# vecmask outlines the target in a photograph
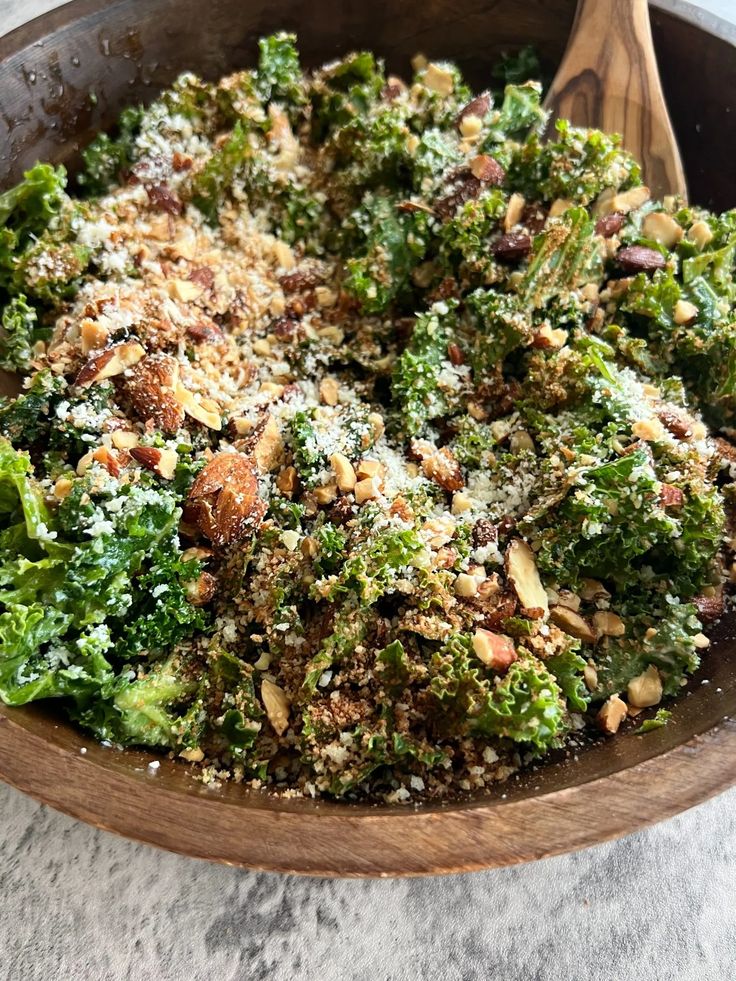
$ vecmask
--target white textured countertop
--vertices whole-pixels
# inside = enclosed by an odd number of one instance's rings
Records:
[[[729,981],[736,976],[736,790],[656,827],[611,844],[517,868],[436,879],[380,881],[334,881],[249,873],[177,857],[97,831],[48,809],[0,784],[0,980],[155,981],[159,979],[271,981],[422,979],[432,981],[604,981]],[[0,34],[53,5],[47,0],[0,0]],[[698,5],[736,21],[736,0],[707,0]]]

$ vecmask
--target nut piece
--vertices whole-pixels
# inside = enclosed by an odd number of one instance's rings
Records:
[[[612,695],[604,704],[601,708],[596,717],[596,721],[599,728],[602,732],[608,735],[614,735],[618,730],[627,713],[627,704],[617,695]]]
[[[614,213],[599,217],[595,226],[595,233],[604,238],[610,238],[617,234],[621,229],[625,221],[625,216],[620,213]]]
[[[541,618],[549,612],[549,607],[547,594],[541,582],[533,552],[523,540],[517,538],[511,541],[506,551],[505,561],[506,573],[514,588],[522,607],[526,610],[528,615],[533,611],[539,611],[535,618]]]
[[[595,643],[597,635],[587,620],[574,610],[567,606],[557,605],[550,608],[550,618],[553,623],[569,635],[589,643]]]
[[[332,406],[337,405],[339,398],[339,388],[337,380],[327,375],[320,383],[319,388],[320,399],[325,405]]]
[[[295,492],[298,486],[298,475],[296,469],[292,466],[286,466],[279,474],[276,479],[276,485],[280,492],[289,496]]]
[[[432,443],[427,440],[413,440],[411,444],[411,454],[420,460],[423,473],[449,493],[460,490],[465,484],[460,465],[451,450],[446,447],[439,449]]]
[[[233,544],[255,532],[265,515],[266,505],[258,498],[258,485],[255,469],[255,460],[241,453],[223,451],[214,456],[194,480],[186,502],[185,518],[195,524],[203,534],[217,546]]]
[[[261,684],[261,696],[269,722],[279,737],[287,730],[289,723],[289,717],[290,703],[283,689],[265,678]]]
[[[424,84],[432,91],[444,97],[448,96],[453,92],[454,84],[453,74],[435,63],[429,63],[426,69],[423,80]]]
[[[603,216],[618,213],[626,214],[642,206],[650,198],[650,192],[648,188],[642,185],[622,192],[616,192],[612,187],[602,191],[595,203],[594,214]]]
[[[661,701],[663,690],[661,679],[656,666],[650,664],[645,672],[630,681],[627,687],[629,703],[636,708],[645,708],[656,705]]]
[[[593,662],[589,661],[583,670],[583,677],[585,684],[589,691],[593,691],[597,688],[598,680],[597,670]]]
[[[475,576],[465,573],[460,573],[457,577],[455,583],[455,595],[465,598],[468,598],[476,595],[478,591],[478,581]]]
[[[650,419],[637,421],[632,426],[632,434],[638,439],[647,442],[658,442],[662,440],[664,436],[664,428],[661,422],[658,418],[652,418]]]
[[[493,670],[500,672],[505,672],[518,657],[513,641],[510,637],[481,628],[475,631],[473,638],[473,650],[480,661]]]
[[[597,580],[585,577],[582,581],[582,587],[580,591],[581,600],[590,601],[609,598],[610,594],[603,584]]]
[[[608,611],[596,611],[593,616],[593,625],[599,638],[604,636],[615,637],[620,637],[624,635],[626,631],[625,625],[622,619],[615,613]]]
[[[144,420],[152,420],[155,428],[171,434],[177,433],[184,421],[185,411],[175,394],[179,381],[179,362],[172,356],[159,351],[145,357],[132,368],[124,379],[124,389],[137,415]]]
[[[175,390],[175,397],[187,415],[211,429],[218,431],[222,429],[222,422],[219,413],[206,405],[204,401],[198,400],[194,395],[178,383]],[[214,402],[208,404],[214,407]]]
[[[659,251],[644,246],[630,245],[620,249],[616,254],[616,261],[625,272],[633,273],[644,272],[651,272],[666,267],[666,258]]]
[[[702,250],[713,240],[713,234],[709,225],[704,220],[696,220],[690,227],[687,233],[687,238],[698,246]]]
[[[531,250],[532,241],[530,235],[525,232],[505,233],[491,245],[491,251],[495,258],[501,262],[514,263],[520,261],[528,255]]]
[[[245,451],[252,455],[261,473],[269,473],[275,470],[281,463],[284,456],[284,444],[278,424],[273,416],[268,415],[265,420],[258,424],[245,442]]]
[[[76,379],[76,384],[85,387],[108,378],[123,374],[127,369],[136,364],[145,356],[145,350],[139,342],[124,342],[109,348],[87,361],[80,371]]]
[[[483,183],[490,183],[494,185],[498,185],[502,183],[505,178],[505,171],[497,161],[492,157],[486,154],[480,154],[472,159],[469,164],[470,171],[475,178]]]
[[[376,499],[381,496],[379,477],[368,477],[356,482],[354,489],[355,499],[359,505],[367,501]]]
[[[168,283],[168,289],[170,296],[183,302],[189,302],[200,296],[204,291],[203,286],[190,280],[174,279]]]
[[[129,451],[132,458],[145,467],[164,479],[169,480],[173,479],[178,461],[178,456],[176,451],[168,448],[162,449],[146,446],[134,446]]]
[[[96,321],[90,319],[86,319],[81,322],[80,333],[81,349],[83,354],[87,355],[93,350],[98,350],[104,347],[108,339],[108,331]]]
[[[652,212],[645,217],[641,226],[645,237],[653,240],[671,249],[678,243],[683,236],[683,229],[671,216],[663,212]]]
[[[337,482],[337,486],[342,493],[348,493],[353,491],[356,485],[357,480],[355,470],[347,457],[343,453],[336,452],[330,456],[330,463],[336,475]]]
[[[680,325],[692,323],[698,317],[699,311],[698,307],[689,301],[683,300],[678,300],[675,305],[673,314],[673,318],[676,324]]]
[[[463,131],[461,125],[462,121],[468,117],[483,119],[491,109],[493,104],[492,98],[489,92],[485,91],[473,99],[462,108],[457,116],[456,123],[462,135],[466,135]]]
[[[196,580],[191,580],[185,584],[185,591],[187,599],[193,606],[203,606],[210,602],[215,595],[217,584],[216,578],[210,573],[203,571]]]

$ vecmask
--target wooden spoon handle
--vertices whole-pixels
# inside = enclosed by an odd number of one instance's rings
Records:
[[[653,46],[647,0],[579,0],[576,16],[564,58],[545,100],[546,107],[552,112],[552,120],[567,117],[574,125],[598,128],[606,132],[622,134],[624,147],[642,163],[644,179],[656,196],[675,193],[686,196],[685,175],[663,95]]]

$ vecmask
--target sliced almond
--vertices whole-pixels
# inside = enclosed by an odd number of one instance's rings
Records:
[[[139,362],[145,356],[145,350],[139,342],[125,342],[109,348],[88,360],[79,373],[75,383],[85,387],[100,381],[123,374],[126,370]]]
[[[663,694],[663,688],[660,676],[656,666],[650,664],[646,671],[629,682],[627,689],[629,703],[636,708],[645,708],[659,704]]]
[[[595,202],[594,211],[595,215],[607,215],[617,213],[627,214],[631,211],[642,206],[650,197],[649,187],[638,186],[619,193],[610,188],[603,191]]]
[[[574,202],[569,199],[559,198],[553,201],[550,207],[549,216],[551,218],[559,217],[571,207],[573,206]]]
[[[653,417],[649,419],[635,422],[632,426],[632,434],[638,439],[648,442],[656,442],[661,441],[664,437],[665,431],[660,419]]]
[[[261,684],[261,696],[269,722],[278,736],[282,736],[289,726],[290,703],[283,689],[271,681],[264,679]]]
[[[616,733],[627,714],[627,704],[617,695],[612,695],[604,704],[599,711],[596,717],[596,721],[600,730],[608,735],[612,735]]]
[[[512,539],[506,551],[505,562],[507,575],[517,595],[522,607],[528,610],[541,610],[541,616],[546,615],[549,611],[549,606],[547,594],[541,582],[534,555],[529,546],[522,539]]]
[[[589,578],[583,578],[580,593],[581,598],[586,601],[590,601],[609,598],[610,594],[603,585],[602,583],[597,580]]]
[[[139,437],[137,433],[129,430],[115,430],[111,435],[111,440],[114,447],[121,450],[129,450],[137,445],[139,441]]]
[[[583,670],[583,677],[585,684],[589,691],[595,691],[598,685],[598,679],[597,670],[595,666],[592,662],[588,662]]]
[[[587,620],[574,610],[566,606],[557,605],[550,608],[549,614],[553,623],[569,635],[589,643],[595,643],[597,636],[593,628]]]

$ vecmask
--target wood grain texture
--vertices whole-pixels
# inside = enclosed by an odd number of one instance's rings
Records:
[[[184,767],[165,761],[155,776],[149,769],[126,766],[115,752],[92,747],[82,756],[78,746],[59,744],[41,724],[28,728],[12,710],[0,709],[1,770],[3,779],[49,805],[106,830],[190,856],[252,868],[322,876],[377,876],[438,874],[509,865],[562,853],[620,836],[681,811],[725,789],[736,780],[736,722],[729,721],[633,768],[594,778],[580,784],[505,802],[500,798],[447,807],[364,807],[296,800],[280,800],[235,788],[236,794],[205,790],[201,785],[183,782]]]
[[[647,0],[579,0],[576,16],[565,55],[544,102],[552,114],[552,122],[559,118],[570,119],[575,125],[599,128],[605,132],[622,134],[624,147],[642,164],[644,180],[657,198],[669,193],[687,196],[686,181],[677,143],[663,95],[652,38]]]

